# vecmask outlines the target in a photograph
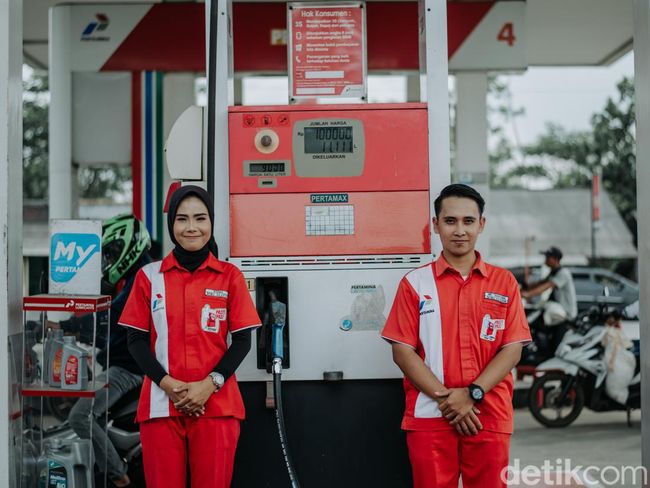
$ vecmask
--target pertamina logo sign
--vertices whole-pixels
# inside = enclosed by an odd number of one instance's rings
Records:
[[[96,19],[88,23],[81,35],[81,41],[109,41],[110,37],[103,35],[110,23],[108,16],[102,13],[98,13],[95,15]]]
[[[67,309],[72,309],[76,311],[93,311],[95,307],[94,304],[90,303],[83,303],[75,302],[75,300],[71,300],[66,303],[64,308]]]
[[[51,277],[55,282],[65,283],[70,281],[88,261],[94,254],[100,250],[100,240],[98,236],[94,234],[77,234],[57,233],[52,236],[51,245]]]

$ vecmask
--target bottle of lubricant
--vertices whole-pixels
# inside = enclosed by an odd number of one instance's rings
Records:
[[[89,488],[93,486],[92,473],[94,462],[94,454],[90,439],[78,439],[74,440],[55,438],[45,440],[43,444],[43,453],[38,460],[39,476],[39,488]]]
[[[47,366],[48,374],[48,384],[52,387],[61,387],[61,370],[63,350],[63,330],[58,329],[53,331],[51,342],[49,349],[48,368]]]
[[[48,329],[45,340],[43,346],[43,352],[42,375],[43,383],[47,384],[49,381],[49,377],[50,365],[51,361],[50,359],[54,333],[54,329]]]
[[[78,346],[73,336],[64,336],[64,343],[62,361],[61,384],[61,389],[76,390],[82,390],[87,388],[88,380],[88,370],[87,366],[88,354],[86,350]]]

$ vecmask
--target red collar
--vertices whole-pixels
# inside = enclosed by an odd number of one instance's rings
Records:
[[[443,253],[441,253],[439,258],[434,262],[434,269],[436,277],[440,277],[445,271],[450,270],[450,272],[457,273],[458,275],[458,271],[449,264],[445,258]],[[489,275],[486,265],[481,256],[479,252],[475,251],[476,258],[477,258],[471,270],[470,274],[476,271],[480,273],[482,276],[487,278]]]
[[[204,269],[208,267],[217,272],[221,272],[225,271],[224,263],[216,258],[212,253],[208,253],[208,257],[197,269],[197,271]],[[175,267],[182,270],[186,270],[178,262],[172,251],[162,260],[160,271],[165,272]]]

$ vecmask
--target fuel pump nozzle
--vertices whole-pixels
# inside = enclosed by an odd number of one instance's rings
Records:
[[[274,323],[272,327],[272,353],[273,355],[272,368],[275,403],[276,419],[280,440],[291,485],[292,488],[300,488],[300,486],[293,465],[288,446],[282,404],[281,380],[282,370],[282,361],[284,352],[283,343],[283,335],[284,323]]]
[[[281,360],[284,358],[283,335],[284,323],[274,323],[272,327],[272,345],[273,363],[275,364],[277,358]]]

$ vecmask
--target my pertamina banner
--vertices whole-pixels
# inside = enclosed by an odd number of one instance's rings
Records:
[[[49,294],[95,295],[100,294],[101,280],[101,242],[102,224],[101,220],[73,220],[55,219],[50,222],[49,287]]]

